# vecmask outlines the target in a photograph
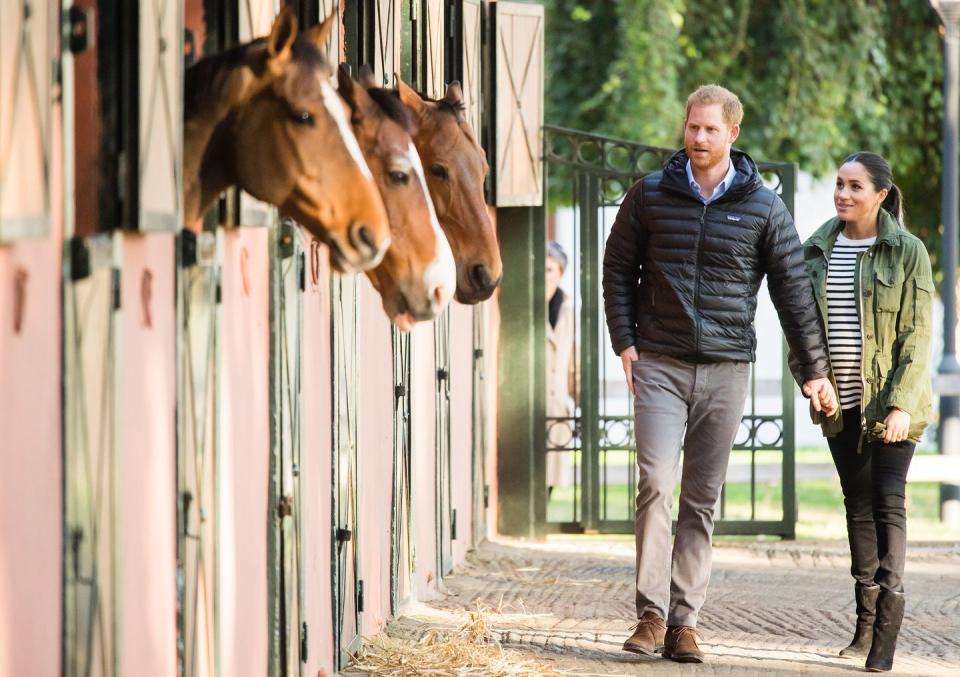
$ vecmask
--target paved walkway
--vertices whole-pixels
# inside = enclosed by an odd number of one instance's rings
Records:
[[[561,674],[626,675],[696,675],[846,674],[863,671],[861,664],[836,657],[836,651],[847,643],[853,627],[852,583],[845,543],[720,543],[715,549],[713,579],[700,624],[707,661],[702,665],[682,665],[658,658],[648,659],[620,651],[633,619],[633,545],[626,541],[566,540],[541,544],[502,542],[487,544],[469,556],[467,563],[444,580],[449,594],[409,609],[387,629],[393,638],[415,640],[431,627],[457,627],[478,603],[501,611],[487,617],[495,636],[507,646]],[[905,579],[908,597],[906,618],[893,675],[960,675],[960,546],[912,546]]]

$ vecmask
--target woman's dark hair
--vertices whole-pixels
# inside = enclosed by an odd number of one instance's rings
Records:
[[[866,151],[858,151],[846,157],[842,164],[854,162],[861,164],[867,172],[876,191],[888,190],[888,194],[881,205],[886,210],[893,215],[900,227],[904,229],[904,210],[902,193],[898,186],[893,182],[892,171],[888,161],[878,154]]]

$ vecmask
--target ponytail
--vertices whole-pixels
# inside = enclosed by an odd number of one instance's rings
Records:
[[[895,219],[901,229],[905,229],[904,218],[904,210],[902,193],[899,187],[895,183],[891,183],[888,194],[880,206],[888,211]]]

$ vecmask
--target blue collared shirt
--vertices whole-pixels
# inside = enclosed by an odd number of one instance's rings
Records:
[[[701,200],[704,204],[708,204],[720,198],[732,185],[736,175],[736,170],[731,158],[729,165],[728,171],[722,181],[716,186],[711,197],[709,198],[704,197],[700,185],[695,181],[690,160],[688,159],[686,166],[686,172],[689,184],[695,193]]]

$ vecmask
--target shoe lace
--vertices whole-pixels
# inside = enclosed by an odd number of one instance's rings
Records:
[[[646,626],[659,626],[663,621],[657,617],[650,617],[645,617],[638,620],[630,629],[631,631],[635,631],[641,627]]]
[[[700,634],[694,627],[688,626],[677,626],[670,629],[670,633],[674,635],[675,641],[679,642],[685,635],[691,635],[695,642],[703,639]]]

